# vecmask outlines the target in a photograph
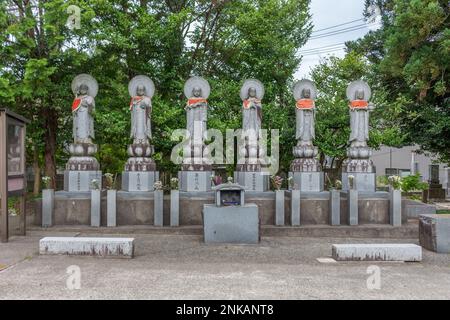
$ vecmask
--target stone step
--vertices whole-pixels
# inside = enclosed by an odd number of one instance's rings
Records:
[[[134,254],[134,238],[110,238],[102,237],[104,238],[84,237],[45,237],[39,241],[39,253],[42,255],[83,255],[109,257],[110,256],[132,258]]]
[[[260,228],[262,237],[325,237],[348,238],[384,238],[407,239],[418,239],[418,221],[413,220],[399,227],[395,227],[388,225],[377,225],[373,224],[367,225],[347,226],[313,225],[295,226],[272,226],[264,225]],[[149,225],[143,225],[139,226],[130,226],[106,227],[92,228],[88,226],[56,226],[48,228],[43,228],[34,226],[27,229],[34,232],[46,231],[47,232],[67,232],[97,234],[148,234],[203,235],[203,226],[157,227]]]
[[[332,244],[332,257],[338,261],[395,261],[416,262],[420,262],[422,259],[422,247],[414,244]]]

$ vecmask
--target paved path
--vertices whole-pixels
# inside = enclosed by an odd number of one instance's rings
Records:
[[[74,236],[75,233],[64,232],[56,233],[33,231],[26,237],[13,237],[9,244],[0,244],[0,285],[0,299],[106,299],[110,298],[127,299],[423,299],[427,298],[450,299],[450,255],[439,255],[425,250],[423,263],[355,262],[319,263],[316,258],[331,256],[331,243],[345,243],[392,242],[415,243],[415,240],[400,240],[280,237],[264,238],[260,246],[220,245],[204,245],[199,236],[163,235],[136,235],[136,259],[109,259],[86,257],[38,256],[38,240],[44,236]],[[69,290],[66,283],[69,276],[66,272],[68,266],[77,265],[81,271],[81,289]],[[367,286],[367,267],[377,265],[381,272],[381,289],[369,290]],[[97,236],[94,234],[84,233],[79,236]]]

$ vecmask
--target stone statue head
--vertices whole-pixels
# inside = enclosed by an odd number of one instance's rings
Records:
[[[146,90],[145,86],[141,85],[138,85],[136,89],[136,95],[139,96],[144,96],[146,92]]]
[[[364,90],[356,90],[355,95],[355,99],[358,100],[364,100]]]
[[[197,98],[201,97],[202,95],[202,89],[199,87],[194,87],[192,91],[193,96]]]
[[[80,85],[78,89],[78,95],[87,95],[89,91],[89,87],[85,84],[84,83],[80,84]]]
[[[248,97],[251,98],[255,98],[257,94],[256,88],[252,87],[250,87],[248,91]]]
[[[311,90],[308,88],[304,88],[302,91],[302,98],[305,99],[310,99],[311,97]]]

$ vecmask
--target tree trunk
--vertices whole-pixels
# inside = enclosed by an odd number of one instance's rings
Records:
[[[51,178],[50,188],[56,189],[56,163],[55,159],[56,147],[56,139],[57,117],[55,111],[51,109],[47,109],[45,112],[46,116],[45,139],[45,151],[44,155],[45,167],[45,175]]]
[[[41,169],[39,163],[39,157],[38,152],[36,147],[33,147],[33,166],[34,178],[33,195],[36,196],[38,195],[40,191],[41,181]]]

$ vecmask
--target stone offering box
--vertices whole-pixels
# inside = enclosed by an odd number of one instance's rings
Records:
[[[238,184],[233,184],[221,184],[215,188],[215,192],[216,206],[243,206],[245,203],[245,189]]]
[[[245,193],[245,188],[237,184],[229,183],[219,185],[215,189],[215,204],[204,204],[203,210],[204,241],[207,243],[233,243],[252,244],[259,243],[260,239],[260,222],[258,208],[257,204],[246,204],[244,195]]]

